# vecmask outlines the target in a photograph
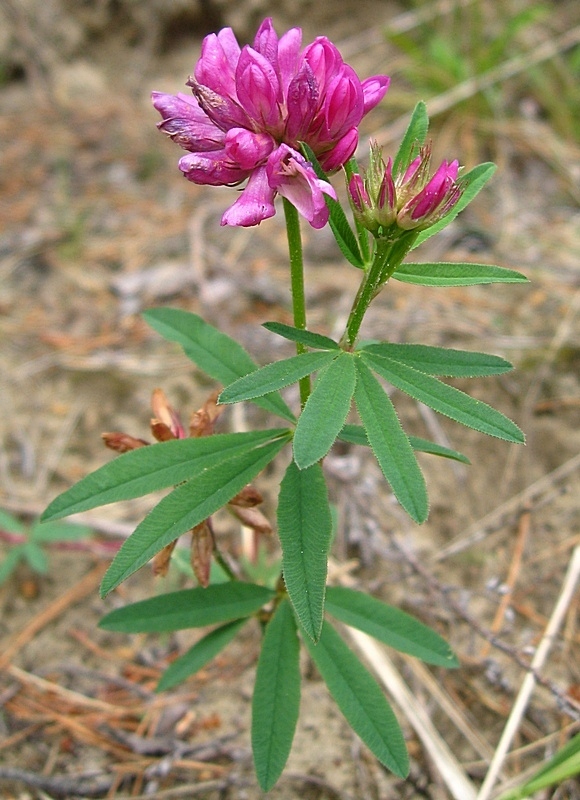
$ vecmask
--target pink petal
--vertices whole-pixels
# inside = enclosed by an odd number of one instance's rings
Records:
[[[390,78],[382,75],[378,75],[366,79],[361,82],[364,100],[364,109],[363,116],[373,109],[384,97],[388,89],[390,82]]]
[[[264,133],[253,133],[243,128],[233,128],[228,131],[225,138],[225,150],[228,160],[242,170],[249,171],[264,163],[274,148],[275,144],[271,136]]]
[[[280,90],[278,78],[274,69],[268,60],[258,52],[249,47],[245,47],[242,51],[236,72],[236,81],[237,95],[242,106],[249,116],[258,123],[269,129],[276,129],[281,131],[283,127],[278,100]]]
[[[292,203],[314,228],[322,228],[328,220],[329,213],[324,197],[324,193],[336,199],[336,193],[331,185],[317,177],[311,164],[304,159],[299,153],[282,144],[277,150],[272,153],[267,162],[267,173],[270,186]]]
[[[217,93],[235,99],[235,71],[240,55],[240,47],[231,28],[224,28],[217,34],[211,34],[205,37],[202,44],[201,56],[195,67],[195,77],[198,82],[208,87]]]
[[[354,127],[347,131],[331,151],[319,156],[319,161],[324,171],[331,173],[341,168],[355,152],[358,142],[358,129]]]
[[[275,214],[274,198],[275,190],[269,186],[265,167],[260,167],[253,171],[247,185],[235,203],[226,210],[221,219],[221,225],[226,225],[247,227],[256,225]]]
[[[180,93],[176,95],[153,92],[152,97],[153,104],[163,117],[163,121],[158,124],[159,129],[166,133],[178,144],[186,150],[195,151],[209,151],[223,148],[224,136],[223,132],[212,123],[194,98]]]
[[[179,161],[178,166],[188,180],[199,185],[211,185],[215,186],[230,185],[236,185],[248,177],[248,173],[231,164],[224,150],[204,154],[192,153],[183,156]]]

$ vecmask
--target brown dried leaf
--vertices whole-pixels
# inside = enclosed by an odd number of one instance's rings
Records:
[[[233,515],[237,517],[243,525],[251,529],[256,533],[263,534],[271,534],[273,529],[265,515],[257,508],[242,507],[229,505],[229,509]]]
[[[198,410],[192,413],[189,426],[190,436],[196,438],[213,434],[215,422],[223,412],[226,406],[217,406],[217,399],[219,395],[219,390],[215,390],[208,398],[202,407]]]
[[[214,547],[214,538],[210,519],[208,518],[196,526],[192,530],[192,541],[190,558],[192,567],[195,575],[200,585],[206,588],[209,584],[211,563]]]
[[[175,438],[185,438],[185,431],[181,423],[179,415],[171,405],[168,400],[164,392],[160,387],[153,391],[151,404],[155,419],[165,424],[170,430]]]
[[[165,423],[158,419],[151,419],[150,426],[152,434],[157,441],[162,442],[172,440],[174,440],[176,437],[170,428]]]
[[[230,502],[230,504],[240,507],[249,508],[255,507],[263,502],[263,498],[260,492],[250,484],[249,484],[237,494]]]
[[[106,446],[111,449],[119,453],[124,453],[150,444],[145,440],[137,438],[122,432],[106,432],[100,435]]]
[[[172,554],[177,543],[177,539],[171,543],[167,545],[159,552],[155,555],[152,561],[152,570],[154,575],[163,577],[167,574]]]

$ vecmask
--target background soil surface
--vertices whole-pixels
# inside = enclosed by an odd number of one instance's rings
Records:
[[[207,31],[228,23],[246,40],[265,13],[272,11],[279,33],[293,23],[303,25],[305,42],[322,33],[334,40],[360,75],[392,74],[392,92],[367,121],[364,139],[373,133],[393,151],[402,113],[418,99],[401,74],[399,52],[381,37],[381,29],[405,25],[410,9],[387,2],[291,3],[136,3],[4,2],[0,49],[5,77],[0,89],[0,198],[4,223],[0,236],[0,508],[30,522],[56,494],[110,458],[99,439],[101,431],[122,430],[147,439],[151,392],[160,386],[186,419],[215,388],[184,356],[145,325],[138,313],[155,304],[186,308],[239,338],[260,363],[287,352],[260,324],[273,319],[289,322],[284,229],[280,215],[252,230],[219,228],[219,219],[235,190],[198,188],[180,178],[176,165],[180,151],[156,131],[149,90],[181,91]],[[580,327],[580,155],[577,144],[556,134],[536,107],[530,113],[525,73],[510,121],[498,120],[486,139],[472,122],[469,99],[461,114],[435,115],[436,156],[457,157],[469,167],[492,156],[499,164],[498,176],[461,218],[421,250],[420,259],[494,263],[518,269],[531,279],[528,285],[429,290],[396,282],[378,298],[368,318],[364,335],[494,352],[514,362],[515,371],[497,379],[455,383],[512,417],[528,435],[525,448],[488,439],[393,396],[407,429],[460,450],[474,462],[471,468],[422,457],[432,505],[428,522],[418,528],[401,513],[369,456],[353,446],[332,453],[325,462],[340,520],[330,579],[368,590],[416,615],[448,637],[463,667],[445,674],[389,654],[419,707],[430,717],[461,769],[477,787],[483,778],[529,661],[554,609],[572,553],[580,543]],[[22,567],[1,587],[0,796],[10,798],[83,797],[149,797],[258,798],[249,747],[249,714],[259,630],[249,626],[222,655],[180,688],[158,696],[153,689],[164,667],[201,635],[193,630],[166,637],[118,636],[97,629],[98,618],[113,607],[188,583],[177,570],[161,583],[144,568],[104,602],[98,598],[97,584],[112,554],[150,506],[151,499],[100,509],[83,517],[96,534],[83,544],[50,549],[49,571],[41,578]],[[301,716],[288,768],[269,798],[446,798],[455,796],[401,703],[394,703],[412,754],[411,778],[404,784],[383,771],[351,732],[306,658]],[[546,758],[579,727],[580,691],[578,600],[575,595],[502,774],[502,782]],[[344,266],[329,232],[305,230],[310,328],[333,336],[341,331],[359,281],[355,270]],[[258,481],[269,517],[274,521],[280,465]],[[233,522],[224,516],[216,524],[226,548],[239,556],[242,540]],[[560,32],[580,24],[574,3],[553,3]],[[222,431],[252,425],[259,411],[223,415]],[[537,797],[580,798],[578,782]],[[16,541],[3,531],[0,560]]]

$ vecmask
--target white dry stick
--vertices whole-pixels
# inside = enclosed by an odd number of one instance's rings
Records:
[[[441,737],[423,707],[417,700],[385,652],[368,635],[348,627],[349,634],[368,661],[383,684],[401,709],[419,737],[425,749],[433,761],[454,800],[476,800],[476,789],[460,764]]]
[[[541,669],[571,601],[580,575],[580,547],[576,547],[573,552],[557,603],[530,666],[530,670],[525,677],[495,752],[485,779],[476,800],[488,800],[515,733],[518,728],[535,685],[534,672]]]

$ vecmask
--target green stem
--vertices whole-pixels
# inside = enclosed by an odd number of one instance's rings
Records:
[[[375,248],[371,265],[364,275],[355,298],[343,336],[340,343],[343,348],[350,349],[354,346],[365,314],[371,302],[398,267],[411,248],[418,235],[414,230],[401,235],[394,240],[386,238],[375,238]]]
[[[302,330],[306,330],[306,310],[304,280],[303,254],[298,211],[289,201],[283,198],[283,204],[285,216],[289,249],[291,276],[291,288],[293,311],[294,326]],[[310,377],[306,376],[299,381],[301,407],[303,408],[310,394],[311,388]],[[297,342],[296,347],[297,355],[307,352],[306,346]]]

